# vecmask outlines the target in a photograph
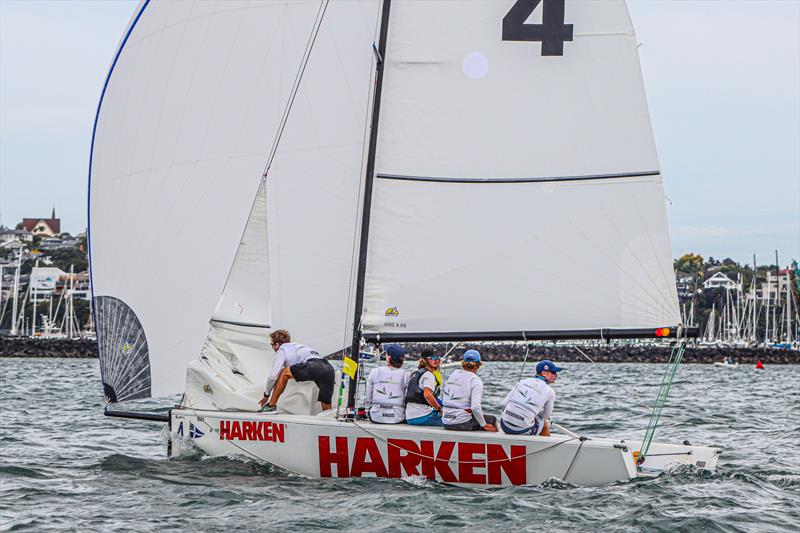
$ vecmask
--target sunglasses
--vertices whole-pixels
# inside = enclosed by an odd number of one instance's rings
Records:
[[[430,356],[425,359],[432,360],[440,360],[441,358],[442,357],[437,355],[435,356]]]

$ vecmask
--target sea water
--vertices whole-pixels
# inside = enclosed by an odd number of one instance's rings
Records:
[[[658,441],[689,442],[723,448],[718,468],[714,473],[687,467],[677,468],[656,478],[589,488],[552,480],[541,485],[493,489],[452,487],[422,479],[311,479],[245,458],[209,458],[194,450],[185,450],[179,459],[167,460],[164,424],[104,417],[97,359],[0,359],[0,529],[18,531],[238,530],[303,531],[321,529],[372,531],[444,530],[549,531],[699,531],[797,531],[800,524],[800,366],[770,366],[763,371],[741,366],[736,370],[719,369],[711,365],[683,365],[655,436]],[[649,415],[647,404],[655,398],[665,364],[572,364],[558,377],[554,420],[580,435],[642,437]],[[513,382],[532,373],[532,364],[488,362],[479,370],[485,384],[484,410],[494,413]],[[121,408],[151,410],[173,404],[177,398],[131,402]]]

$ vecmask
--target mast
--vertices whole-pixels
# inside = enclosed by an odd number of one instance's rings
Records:
[[[780,273],[778,259],[778,253],[775,249],[775,264],[776,268],[775,277],[775,298],[773,304],[772,329],[772,336],[776,343],[779,338],[779,334],[777,328],[777,308],[779,304],[780,298],[779,286],[780,282]]]
[[[350,410],[355,407],[355,399],[358,380],[358,361],[360,352],[361,334],[361,324],[364,295],[364,288],[372,197],[377,140],[385,56],[391,0],[383,0],[379,38],[377,50],[375,90],[373,104],[364,192],[356,286],[354,309],[352,342],[350,354],[356,364],[353,377],[348,388],[348,397],[347,406]]]
[[[10,335],[13,336],[17,335],[17,312],[18,298],[19,280],[21,267],[23,248],[18,249],[19,254],[17,267],[14,280],[13,297],[12,320]]]
[[[756,306],[757,298],[756,300],[757,282],[757,268],[756,257],[754,253],[753,258],[753,264],[752,297],[752,324],[751,339],[753,344],[757,343],[757,319]]]

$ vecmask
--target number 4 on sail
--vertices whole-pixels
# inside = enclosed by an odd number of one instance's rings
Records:
[[[434,427],[374,424],[355,418],[362,346],[389,342],[684,337],[696,332],[681,325],[672,267],[662,184],[630,16],[624,1],[507,0],[444,1],[179,2],[144,0],[137,8],[113,58],[98,104],[90,156],[89,215],[90,255],[103,386],[109,403],[184,392],[179,405],[164,415],[107,410],[107,414],[164,421],[209,455],[246,455],[310,477],[423,476],[450,483],[488,485],[533,484],[555,477],[580,485],[595,485],[647,475],[677,462],[714,469],[719,452],[709,447],[653,443],[651,430],[642,441],[560,434],[544,437],[444,431]],[[343,352],[350,363],[332,410],[321,412],[314,384],[290,381],[273,413],[257,413],[273,355],[266,336],[279,327],[325,355]],[[657,405],[662,406],[672,380],[666,378]]]

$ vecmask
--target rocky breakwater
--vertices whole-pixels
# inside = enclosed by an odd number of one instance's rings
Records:
[[[73,358],[97,358],[98,354],[96,341],[74,339],[49,339],[18,337],[0,337],[0,357],[50,357]]]
[[[669,345],[621,344],[602,344],[581,346],[532,344],[528,354],[528,361],[533,362],[543,359],[549,359],[559,362],[589,362],[581,352],[597,363],[666,363],[669,359],[672,349]],[[800,364],[800,351],[783,349],[712,346],[689,346],[685,349],[683,363],[695,363],[708,364],[724,360],[731,355],[739,364],[755,364],[759,359],[765,364]],[[474,348],[480,351],[485,361],[522,361],[525,356],[525,345],[521,343],[483,343],[466,345],[450,352],[459,358],[466,349]],[[439,353],[445,353],[449,347],[442,344],[435,345],[409,344],[405,346],[413,358],[425,347],[432,347]]]

